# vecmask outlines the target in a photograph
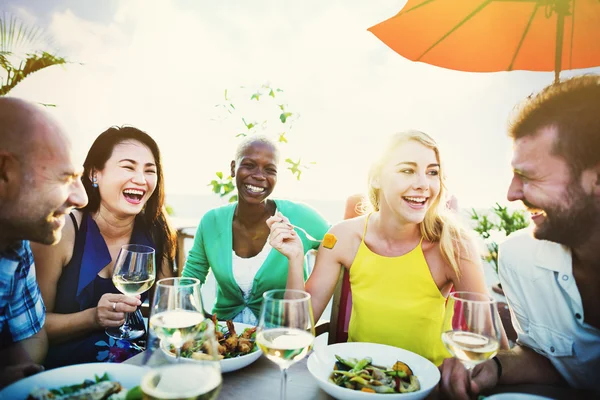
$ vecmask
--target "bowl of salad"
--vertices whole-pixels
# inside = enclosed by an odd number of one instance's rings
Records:
[[[221,358],[220,363],[222,372],[225,373],[237,370],[246,367],[258,359],[262,353],[255,342],[256,334],[256,327],[251,325],[229,321],[217,321],[215,332],[218,343],[218,350]],[[195,340],[186,342],[182,347],[180,357],[180,362],[193,362],[205,359],[206,353],[203,349],[203,342]],[[171,362],[175,362],[176,358],[176,349],[171,345],[161,342],[161,348],[167,358]]]
[[[142,400],[142,394],[139,385],[146,369],[135,365],[107,363],[88,363],[57,368],[42,372],[20,380],[0,390],[0,399],[23,400],[42,400],[63,398],[84,399],[133,400]]]
[[[334,398],[342,400],[385,399],[417,400],[426,398],[438,383],[440,379],[440,374],[438,368],[428,360],[410,351],[391,346],[372,343],[351,342],[353,343],[338,343],[321,348],[312,353],[307,362],[308,369],[322,389]]]

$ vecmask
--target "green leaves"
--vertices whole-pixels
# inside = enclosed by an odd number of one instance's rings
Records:
[[[276,139],[279,143],[287,145],[291,144],[289,134],[292,128],[293,122],[299,118],[299,114],[288,109],[288,105],[283,100],[280,95],[284,90],[265,84],[258,87],[249,87],[241,86],[237,88],[242,94],[225,89],[223,93],[224,102],[215,106],[226,111],[225,118],[233,117],[233,121],[238,125],[234,131],[235,138],[244,138],[263,132],[276,132]],[[223,173],[217,172],[217,179],[213,179],[209,184],[213,192],[221,197],[229,196],[229,202],[237,200],[235,184],[230,177],[225,177]],[[303,163],[299,156],[295,162],[291,157],[286,159],[287,168],[299,181],[303,171],[315,162]],[[237,102],[236,98],[241,100]]]
[[[33,47],[44,45],[43,35],[40,28],[28,27],[14,17],[3,14],[0,20],[0,66],[6,73],[4,77],[0,77],[0,96],[6,95],[28,76],[47,67],[66,64],[68,60],[43,50],[32,50]],[[27,49],[24,54],[18,50]]]
[[[305,170],[309,169],[309,165],[313,165],[317,163],[311,162],[307,164],[302,165],[301,162],[301,158],[298,158],[298,161],[294,161],[290,158],[286,158],[285,161],[290,166],[286,169],[290,170],[293,175],[296,176],[297,180],[300,180],[303,170]]]
[[[491,215],[486,214],[482,215],[478,214],[474,208],[471,212],[471,219],[476,222],[474,229],[485,241],[488,250],[488,254],[484,256],[485,260],[492,263],[497,272],[498,266],[498,245],[496,241],[490,239],[494,232],[498,233],[502,233],[507,236],[514,232],[527,227],[529,224],[522,210],[509,211],[507,207],[503,207],[498,202],[492,209]]]
[[[225,197],[231,193],[236,189],[231,176],[224,177],[224,173],[219,171],[215,173],[218,179],[214,179],[206,186],[212,186],[212,191],[217,194],[221,197]]]
[[[287,120],[291,115],[292,117],[292,113],[288,112],[285,112],[280,114],[280,121],[285,124]]]

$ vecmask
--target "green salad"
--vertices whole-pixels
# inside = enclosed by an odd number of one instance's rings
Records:
[[[350,358],[344,359],[336,354],[336,360],[329,381],[335,385],[358,391],[373,393],[407,393],[420,390],[420,384],[418,379],[408,365],[398,360],[391,368],[376,366],[372,364],[372,359],[368,357],[361,359]]]
[[[126,389],[121,386],[119,382],[113,380],[107,372],[101,376],[94,375],[94,379],[87,379],[80,383],[50,389],[46,388],[36,388],[30,392],[26,400],[43,400],[58,399],[63,400],[72,399],[84,399],[131,400],[142,400],[142,393],[139,385],[131,389]]]

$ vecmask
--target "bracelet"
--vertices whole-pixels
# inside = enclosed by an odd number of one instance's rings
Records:
[[[501,378],[502,374],[503,371],[501,362],[500,361],[497,356],[495,356],[491,359],[496,363],[498,369],[497,376],[498,380]]]

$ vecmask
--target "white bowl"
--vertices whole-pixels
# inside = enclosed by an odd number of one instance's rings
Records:
[[[341,400],[389,399],[416,400],[426,398],[439,382],[440,378],[440,373],[437,367],[427,359],[410,351],[391,346],[371,343],[352,342],[350,343],[340,343],[327,346],[312,353],[307,362],[308,369],[316,380],[320,388],[335,398]],[[355,358],[360,359],[371,356],[373,365],[390,367],[397,361],[402,361],[408,365],[420,382],[420,390],[409,393],[385,394],[363,392],[338,386],[328,381],[336,361],[335,354],[345,358]]]
[[[221,372],[226,373],[241,369],[251,364],[261,357],[262,351],[257,348],[255,350],[247,354],[233,358],[222,359],[220,360]],[[169,351],[166,343],[164,347],[161,341],[161,349],[166,356],[169,362],[175,362],[176,356]],[[237,334],[241,334],[246,328],[251,328],[255,327],[252,325],[234,322],[234,326]],[[196,362],[195,360],[188,358],[181,357],[180,362],[188,362],[192,363]],[[219,321],[219,326],[226,326],[225,322]]]
[[[113,381],[117,381],[127,390],[139,385],[143,376],[147,369],[139,366],[125,364],[107,363],[87,363],[53,369],[36,374],[18,381],[0,390],[0,399],[21,400],[25,400],[34,388],[44,388],[53,389],[81,383],[87,379],[94,380],[96,374],[99,378],[107,372]]]

